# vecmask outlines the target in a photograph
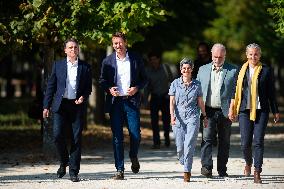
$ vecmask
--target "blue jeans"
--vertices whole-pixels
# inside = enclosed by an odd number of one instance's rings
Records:
[[[206,106],[206,114],[208,118],[208,126],[207,128],[203,128],[203,139],[201,147],[201,159],[202,167],[204,167],[208,169],[208,170],[212,170],[213,168],[212,151],[212,147],[217,134],[218,143],[217,166],[217,171],[220,173],[225,173],[227,170],[226,164],[227,164],[229,156],[230,140],[231,130],[231,126],[232,122],[227,118],[223,115],[222,110],[218,108],[211,108]]]
[[[69,163],[69,174],[77,175],[80,169],[81,153],[81,149],[82,127],[83,129],[82,122],[82,111],[85,105],[76,105],[73,100],[69,100],[63,99],[58,112],[54,112],[53,127],[53,132],[55,144],[59,155],[60,161],[61,166],[67,166]],[[69,154],[68,152],[66,140],[66,133],[71,130],[71,146]],[[69,156],[70,153],[70,158]]]
[[[239,113],[239,122],[241,138],[241,146],[243,154],[245,160],[247,165],[252,165],[253,160],[252,159],[252,143],[254,147],[254,166],[256,171],[261,172],[262,172],[263,157],[264,149],[264,141],[265,129],[266,129],[269,117],[269,113],[267,112],[262,112],[261,110],[257,110],[256,115],[256,119],[254,122],[250,120],[250,114],[249,110],[246,110]]]
[[[129,157],[132,158],[138,157],[137,156],[140,142],[141,138],[140,131],[140,114],[139,109],[132,104],[128,99],[124,99],[121,97],[116,97],[110,111],[110,116],[111,126],[113,137],[113,146],[115,162],[115,166],[118,172],[119,171],[124,171],[124,147],[123,142],[124,138],[123,131],[123,126],[124,120],[126,117],[127,123],[127,127],[129,132],[130,138],[130,146]]]
[[[164,133],[165,143],[167,146],[170,145],[169,133],[170,129],[170,117],[169,104],[169,100],[168,95],[156,96],[158,95],[151,94],[150,108],[151,116],[151,122],[153,134],[153,143],[156,145],[160,145],[160,130],[158,122],[159,122],[159,111],[163,112],[162,113],[162,117],[163,127]]]

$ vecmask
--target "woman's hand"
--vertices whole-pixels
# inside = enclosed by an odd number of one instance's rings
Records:
[[[173,127],[176,123],[176,117],[173,115],[171,115],[171,124]]]

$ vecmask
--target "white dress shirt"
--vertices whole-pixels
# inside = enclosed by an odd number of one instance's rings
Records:
[[[126,96],[128,95],[127,90],[129,89],[130,85],[130,62],[129,58],[128,53],[126,53],[126,57],[122,59],[118,59],[120,58],[116,55],[117,71],[117,85],[119,93],[119,96]]]
[[[206,101],[206,105],[213,108],[220,108],[221,106],[221,97],[220,92],[222,84],[223,68],[223,66],[219,67],[219,69],[214,66],[214,64],[213,63],[210,76],[210,80],[209,89]]]
[[[70,60],[67,57],[67,68],[66,85],[65,92],[63,97],[69,99],[76,99],[76,81],[77,75],[78,63],[78,59],[72,64]]]

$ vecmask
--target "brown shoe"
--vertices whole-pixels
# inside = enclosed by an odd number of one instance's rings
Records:
[[[248,177],[249,176],[251,175],[251,165],[246,165],[244,171],[244,176]]]
[[[261,178],[260,177],[260,172],[258,171],[254,171],[254,183],[261,184],[262,182]]]
[[[184,182],[190,182],[191,173],[189,172],[184,172]]]
[[[124,180],[124,172],[122,171],[117,171],[113,177],[111,177],[115,180]]]

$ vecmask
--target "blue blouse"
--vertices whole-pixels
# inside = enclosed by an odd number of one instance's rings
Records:
[[[175,98],[175,104],[174,111],[176,119],[177,124],[180,123],[188,123],[192,118],[196,119],[197,117],[199,120],[200,109],[198,105],[198,97],[202,97],[202,91],[200,82],[196,80],[192,80],[192,81],[187,87],[184,83],[183,85],[182,77],[175,79],[171,84],[168,95],[176,97]]]

